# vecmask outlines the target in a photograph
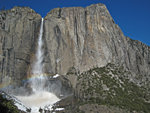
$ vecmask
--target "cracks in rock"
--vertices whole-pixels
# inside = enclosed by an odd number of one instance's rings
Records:
[[[84,13],[85,17],[84,16],[85,20],[85,35],[87,35],[87,30],[88,32],[87,27],[87,11],[85,9],[85,15]]]
[[[74,31],[76,38],[78,48],[80,48],[80,39],[78,33],[77,18],[75,17],[74,23],[75,29],[74,27]]]
[[[2,77],[4,76],[4,66],[5,58],[3,58],[1,64]]]
[[[56,36],[56,39],[58,43],[58,50],[60,46],[61,33],[61,32],[58,25],[57,24],[54,28],[54,32]]]
[[[58,18],[61,18],[61,8],[59,8],[59,11]]]
[[[30,62],[22,58],[15,58],[15,59],[23,61],[28,65],[30,64]]]

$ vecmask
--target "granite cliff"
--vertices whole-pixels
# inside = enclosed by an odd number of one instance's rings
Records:
[[[134,74],[140,74],[141,76],[145,76],[149,79],[148,75],[150,75],[150,47],[138,41],[135,41],[125,36],[124,35],[118,25],[114,23],[113,19],[109,13],[105,5],[101,4],[95,4],[84,8],[80,7],[66,8],[56,8],[49,12],[45,18],[45,26],[44,37],[47,51],[46,54],[48,58],[48,63],[50,71],[54,73],[66,74],[70,67],[74,67],[77,71],[83,72],[88,70],[93,67],[100,67],[104,66],[109,63],[111,63],[119,65],[123,65],[126,69],[130,70]]]
[[[133,40],[125,36],[119,27],[114,21],[109,12],[104,4],[95,4],[84,8],[80,7],[58,8],[51,10],[44,19],[44,31],[43,36],[44,44],[43,48],[45,49],[43,64],[44,62],[44,72],[48,74],[57,74],[64,75],[64,77],[70,81],[68,85],[73,89],[74,94],[73,96],[63,100],[55,106],[61,106],[65,107],[65,113],[70,113],[72,109],[77,113],[82,112],[86,112],[86,113],[102,111],[102,113],[108,112],[112,113],[113,112],[123,113],[136,111],[140,113],[149,112],[150,100],[150,47],[139,41]],[[14,7],[13,9],[0,12],[0,83],[8,84],[12,82],[18,84],[22,79],[26,78],[29,71],[32,60],[34,57],[36,44],[36,40],[38,36],[41,19],[41,16],[29,8]]]
[[[34,52],[36,43],[35,43],[38,36],[39,27],[40,27],[41,16],[31,9],[27,7],[15,7],[10,10],[5,10],[0,12],[0,83],[4,84],[2,85],[7,85],[14,82],[15,81],[16,83],[23,79],[25,79],[27,76],[28,69],[30,65],[30,60]]]
[[[70,80],[72,88],[74,89],[75,101],[70,100],[71,97],[60,102],[56,106],[65,108],[65,111],[61,111],[63,112],[70,113],[72,110],[76,113],[83,112],[87,113],[96,112],[104,113],[109,112],[111,113],[116,112],[120,113],[133,112],[149,112],[150,101],[150,97],[149,93],[150,89],[150,47],[146,45],[139,41],[133,40],[125,36],[119,27],[114,21],[107,9],[105,5],[101,4],[95,4],[84,8],[80,7],[60,8],[56,8],[49,12],[45,18],[44,31],[45,49],[46,53],[45,62],[45,70],[48,66],[49,71],[53,73],[57,73],[66,75],[66,78]],[[109,106],[115,106],[115,108],[107,107]]]

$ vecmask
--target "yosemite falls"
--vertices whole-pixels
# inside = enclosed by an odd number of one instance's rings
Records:
[[[55,112],[60,111],[64,113],[76,113],[83,112],[87,113],[91,112],[95,113],[100,111],[116,113],[125,113],[129,111],[134,112],[139,112],[150,113],[150,47],[139,41],[131,39],[123,34],[123,33],[119,26],[117,25],[104,4],[98,3],[100,4],[95,4],[85,7],[72,7],[56,8],[47,13],[47,15],[43,18],[31,8],[27,7],[15,7],[9,10],[0,11],[0,95],[3,100],[7,99],[12,101],[11,106],[16,110],[25,112],[37,113],[42,111],[46,113],[49,112]],[[7,101],[2,103],[0,98],[0,106],[7,105]],[[11,111],[9,104],[6,108],[7,111]]]
[[[31,108],[31,112],[33,113],[37,113],[38,112],[40,108],[45,108],[46,105],[50,106],[56,102],[60,100],[59,98],[52,93],[51,93],[45,89],[49,86],[46,86],[46,80],[48,83],[48,80],[46,76],[44,76],[43,67],[43,54],[44,52],[42,48],[43,44],[42,38],[43,30],[43,18],[42,18],[40,30],[40,34],[39,35],[37,48],[35,56],[36,57],[34,63],[33,63],[31,79],[29,81],[31,82],[31,86],[30,86],[32,90],[33,94],[32,94],[28,96],[16,96],[25,106]]]
[[[43,35],[43,17],[41,21],[40,33],[39,35],[37,48],[35,56],[35,60],[32,67],[32,73],[31,71],[32,75],[31,74],[32,78],[31,85],[33,91],[35,92],[39,90],[40,91],[44,89],[44,85],[46,81],[46,76],[43,75],[43,62],[42,64],[43,60],[43,54],[44,52],[42,48],[43,44],[42,35],[43,37],[42,33]]]

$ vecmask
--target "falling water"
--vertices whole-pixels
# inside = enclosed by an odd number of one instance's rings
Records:
[[[42,38],[43,34],[43,18],[42,18],[40,30],[40,34],[39,35],[37,48],[36,55],[36,59],[34,64],[33,67],[32,71],[33,75],[38,75],[43,74],[43,63],[42,65],[43,57],[43,48],[42,50],[43,42]]]
[[[29,96],[17,96],[18,99],[26,106],[31,108],[33,110],[30,112],[35,113],[37,113],[39,109],[39,108],[43,108],[47,105],[52,105],[56,102],[60,100],[57,96],[50,92],[46,90],[46,82],[48,82],[48,81],[47,77],[43,75],[44,71],[43,73],[43,62],[44,50],[42,46],[43,46],[43,42],[42,38],[43,32],[43,17],[41,21],[40,33],[38,39],[37,48],[35,56],[36,57],[34,62],[32,66],[32,79],[30,80],[31,82],[31,87],[33,91],[33,92],[34,93]]]
[[[43,34],[43,17],[41,21],[40,33],[39,35],[37,48],[35,56],[36,58],[32,68],[32,74],[33,78],[31,82],[31,87],[34,92],[39,91],[44,90],[45,85],[44,87],[46,81],[46,77],[44,76],[43,75],[43,53],[44,55],[43,46],[43,42],[42,38]]]

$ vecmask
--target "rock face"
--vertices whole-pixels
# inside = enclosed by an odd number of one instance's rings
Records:
[[[150,48],[144,44],[138,41],[131,40],[130,38],[124,36],[118,25],[115,24],[105,5],[101,4],[95,4],[84,8],[80,7],[66,8],[56,8],[49,12],[45,18],[45,22],[44,27],[45,25],[44,35],[46,46],[46,66],[50,71],[50,72],[62,74],[66,74],[70,67],[74,67],[81,72],[85,71],[93,67],[100,67],[104,66],[109,63],[115,63],[113,64],[123,65],[127,69],[131,71],[134,75],[139,74],[142,76],[146,76],[146,78],[150,80],[149,76],[150,74]]]
[[[150,48],[144,44],[138,41],[131,40],[130,38],[124,36],[118,25],[115,24],[105,5],[101,4],[96,4],[84,8],[80,7],[64,8],[57,8],[50,11],[44,19],[44,40],[45,56],[44,60],[45,68],[44,68],[46,73],[53,73],[66,74],[70,68],[74,68],[80,72],[86,71],[93,67],[100,67],[104,66],[109,63],[117,64],[118,65],[123,65],[127,69],[133,73],[132,79],[140,85],[141,81],[150,80]],[[1,11],[0,14],[0,82],[10,82],[14,80],[19,80],[27,77],[27,71],[30,65],[31,60],[35,49],[35,44],[39,29],[40,25],[41,16],[29,8],[14,7],[13,9],[6,11]],[[136,74],[139,74],[141,79],[136,81]]]
[[[133,40],[125,36],[124,35],[118,25],[117,26],[108,11],[105,5],[101,4],[96,4],[84,8],[80,7],[66,8],[57,8],[49,12],[45,18],[44,29],[45,51],[46,49],[45,58],[45,69],[48,69],[49,73],[53,73],[66,74],[66,78],[70,80],[77,102],[73,103],[71,102],[75,100],[70,99],[71,104],[68,104],[68,99],[62,100],[64,101],[58,103],[58,108],[61,107],[65,108],[62,112],[70,113],[72,110],[76,113],[85,112],[97,112],[101,107],[101,111],[113,113],[114,112],[124,113],[129,112],[148,113],[150,110],[149,108],[150,104],[150,94],[149,96],[150,88],[150,47],[138,41]],[[115,112],[114,108],[110,108],[107,106],[115,106]],[[96,104],[107,105],[102,107]],[[125,109],[125,111],[119,109],[121,108]],[[89,107],[93,106],[93,108]]]
[[[36,37],[37,39],[38,37],[38,33],[40,26],[41,16],[31,9],[26,7],[20,8],[22,7],[15,7],[10,10],[2,11],[0,13],[0,83],[2,83],[4,85],[8,84],[15,81],[16,82],[18,82],[23,79],[26,78],[28,70],[30,63],[30,59],[32,55],[35,48]]]
[[[43,47],[45,51],[43,65],[44,63],[44,72],[50,75],[56,74],[65,75],[56,82],[60,80],[65,89],[65,90],[61,92],[66,92],[68,88],[71,93],[73,88],[74,94],[71,98],[61,101],[58,106],[61,107],[61,105],[65,107],[66,113],[69,113],[73,111],[78,113],[83,112],[97,112],[100,110],[106,112],[112,112],[126,113],[126,110],[132,112],[137,111],[140,113],[148,113],[150,104],[150,47],[138,41],[133,40],[125,36],[124,35],[119,27],[115,23],[104,4],[96,4],[84,8],[80,7],[64,8],[57,8],[50,11],[44,19],[44,31],[43,35],[44,45]],[[29,8],[14,7],[13,9],[0,12],[0,82],[3,86],[14,82],[18,84],[21,80],[27,78],[28,71],[30,70],[30,65],[34,56],[41,20],[41,16]],[[107,106],[116,106],[111,108]],[[69,100],[70,105],[67,105]],[[61,91],[61,89],[59,84],[58,85]]]
[[[74,89],[75,92],[74,95],[75,98],[69,97],[66,98],[57,103],[55,107],[53,107],[53,112],[57,111],[57,108],[64,108],[60,113],[69,113],[72,111],[75,113],[127,113],[149,113],[150,111],[150,95],[149,90],[134,83],[134,82],[130,81],[130,77],[133,74],[123,68],[123,66],[118,67],[117,65],[111,64],[110,63],[105,66],[100,68],[96,67],[89,70],[81,74],[78,74],[77,79],[76,87]],[[74,74],[73,73],[70,73],[66,76],[70,76]]]

